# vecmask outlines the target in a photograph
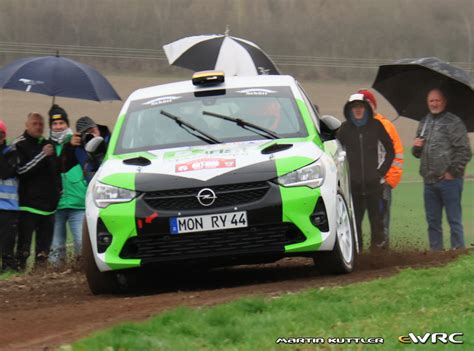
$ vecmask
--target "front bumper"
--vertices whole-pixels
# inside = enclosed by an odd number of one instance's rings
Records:
[[[190,263],[196,261],[206,261],[214,263],[227,262],[237,263],[247,261],[249,257],[282,257],[288,254],[301,254],[318,250],[323,241],[321,231],[311,222],[310,217],[314,213],[317,200],[320,196],[320,190],[303,187],[285,188],[271,182],[263,182],[265,186],[260,183],[260,191],[256,196],[254,191],[239,196],[237,190],[232,193],[232,201],[222,201],[214,206],[207,208],[203,207],[199,208],[181,198],[173,203],[163,198],[166,194],[152,194],[156,201],[151,201],[148,193],[144,193],[129,203],[109,205],[107,208],[88,212],[96,212],[98,216],[89,227],[92,240],[97,240],[97,235],[105,231],[111,235],[112,241],[102,254],[98,252],[95,244],[96,260],[101,271],[138,267],[150,264],[171,263]],[[171,234],[169,221],[170,217],[192,216],[221,213],[231,213],[238,211],[247,211],[248,227],[244,228],[181,234]]]

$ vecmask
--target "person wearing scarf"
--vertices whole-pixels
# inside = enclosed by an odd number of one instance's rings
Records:
[[[67,260],[66,243],[67,231],[66,226],[68,223],[73,236],[74,248],[74,253],[76,260],[80,258],[82,243],[82,226],[85,210],[85,196],[87,188],[87,184],[81,166],[78,164],[66,171],[62,171],[61,176],[63,189],[55,216],[55,222],[53,240],[49,260],[54,267],[59,268],[65,264]],[[54,143],[58,157],[62,160],[65,147],[70,141],[73,133],[69,126],[69,122],[68,115],[65,110],[54,103],[49,112],[50,140]]]

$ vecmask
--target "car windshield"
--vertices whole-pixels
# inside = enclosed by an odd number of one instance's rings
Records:
[[[220,90],[209,92],[189,93],[163,96],[133,101],[128,109],[115,152],[116,154],[176,147],[202,145],[207,142],[190,132],[177,122],[176,118],[197,128],[222,143],[266,139],[265,133],[257,133],[253,128],[244,128],[240,125],[231,121],[204,114],[202,112],[213,113],[240,119],[273,132],[278,138],[303,137],[308,135],[291,90],[289,87],[269,87],[267,88],[247,88]],[[162,113],[174,115],[175,119],[167,117]]]

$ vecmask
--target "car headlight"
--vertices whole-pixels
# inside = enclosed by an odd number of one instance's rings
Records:
[[[130,190],[108,185],[98,182],[96,182],[93,187],[93,198],[96,206],[100,208],[104,208],[111,204],[121,203],[128,202],[135,198],[137,194],[135,191]]]
[[[286,174],[277,178],[277,182],[281,185],[287,187],[306,186],[310,188],[315,188],[319,187],[323,184],[325,177],[325,172],[324,165],[317,161],[304,167]]]

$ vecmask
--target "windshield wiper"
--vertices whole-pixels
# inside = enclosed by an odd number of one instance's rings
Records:
[[[265,128],[246,121],[241,119],[228,116],[207,111],[203,111],[202,114],[222,119],[236,123],[239,126],[245,129],[253,132],[261,136],[271,139],[279,139],[279,135],[270,130]]]
[[[221,142],[212,136],[201,130],[197,128],[191,124],[182,120],[182,119],[166,111],[162,110],[159,113],[173,120],[181,127],[189,133],[194,136],[210,144],[220,144]],[[193,133],[193,131],[197,132],[202,135],[200,135]]]

